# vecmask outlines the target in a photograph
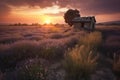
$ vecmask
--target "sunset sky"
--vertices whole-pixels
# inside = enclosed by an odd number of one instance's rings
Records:
[[[80,11],[80,15],[83,16],[95,16],[97,20],[97,22],[104,22],[109,21],[120,20],[120,0],[1,0],[0,5],[0,23],[19,23],[17,22],[24,23],[38,23],[43,24],[48,22],[55,23],[64,23],[64,19],[63,16],[66,11],[71,8],[74,9],[78,9]]]

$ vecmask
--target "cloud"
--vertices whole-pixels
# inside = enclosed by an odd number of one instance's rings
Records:
[[[23,6],[27,5],[31,7],[34,6],[40,6],[42,9],[44,7],[53,5],[53,2],[57,1],[55,0],[3,0],[2,3],[3,3],[14,6]]]
[[[56,14],[51,13],[47,13],[46,15],[51,16],[62,16],[63,17],[64,16],[64,12],[60,12]]]
[[[9,14],[10,9],[7,5],[3,4],[0,4],[0,18],[4,16],[4,15],[7,16],[8,12]]]
[[[87,14],[87,13],[90,14],[107,14],[116,13],[120,13],[120,7],[119,6],[120,0],[59,0],[58,4],[59,2],[59,5],[64,6],[69,6],[73,8],[76,8],[81,10],[81,12],[83,12]]]
[[[4,20],[8,15],[10,11],[10,9],[7,5],[0,3],[0,21],[4,21]]]
[[[9,8],[8,6],[10,5],[15,6],[24,6],[26,5],[30,7],[39,6],[42,8],[48,7],[54,5],[52,4],[56,4],[62,7],[67,7],[80,9],[82,11],[88,13],[98,14],[107,13],[115,13],[120,12],[120,8],[119,6],[120,0],[108,0],[110,1],[106,0],[4,0],[0,3],[2,3],[2,6],[1,7],[5,8],[5,6]]]
[[[66,8],[64,7],[71,8],[75,8],[80,10],[80,13],[82,13],[82,15],[90,15],[88,14],[96,15],[107,14],[111,14],[120,13],[120,8],[119,6],[120,0],[2,0],[0,3],[0,18],[9,14],[11,10],[11,7],[9,6],[19,7],[23,6],[27,6],[31,9],[32,7],[32,9],[36,7],[34,6],[39,6],[39,8],[43,8],[50,7],[54,5],[57,5],[61,7],[59,8]],[[59,16],[59,13],[56,13],[56,15],[58,14]],[[48,14],[50,13],[45,13]],[[50,15],[52,15],[51,13]]]
[[[50,6],[52,6],[54,1],[55,0],[2,0],[0,3],[0,19],[2,19],[6,16],[9,15],[9,14],[11,10],[11,6],[18,7],[25,6],[29,6],[29,8],[33,8],[35,6],[40,6],[40,8],[44,8]]]

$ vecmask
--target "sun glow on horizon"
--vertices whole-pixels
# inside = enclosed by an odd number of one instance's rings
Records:
[[[42,8],[39,6],[30,7],[26,5],[27,6],[16,6],[18,7],[14,6],[9,6],[11,9],[10,19],[7,19],[8,21],[17,23],[17,22],[30,23],[34,23],[47,24],[54,23],[52,24],[58,23],[62,23],[64,22],[63,18],[62,14],[63,16],[63,13],[68,9],[66,8],[62,8],[58,5],[49,6],[49,7]]]
[[[51,22],[51,20],[50,19],[46,19],[44,23],[46,24],[50,24]]]

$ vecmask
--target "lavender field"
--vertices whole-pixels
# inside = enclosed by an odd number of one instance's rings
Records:
[[[101,79],[107,80],[112,80],[117,79],[116,74],[113,73],[114,69],[110,67],[113,61],[114,61],[113,56],[116,52],[118,56],[120,52],[120,27],[118,26],[107,26],[109,27],[102,26],[98,26],[96,27],[96,31],[94,32],[89,33],[88,31],[80,30],[74,30],[73,28],[66,25],[41,25],[39,26],[0,26],[0,79],[5,80],[64,80],[64,78],[70,80],[69,77],[72,80],[76,79],[81,80],[80,79],[84,78],[85,76],[85,80],[89,80],[91,76],[91,80],[97,80]],[[80,58],[81,61],[83,59],[87,59],[88,61],[89,62],[82,63],[84,62],[78,63],[79,62],[79,58],[77,53],[81,53],[85,54],[80,56],[84,56]],[[83,74],[82,78],[81,77],[78,79],[77,77],[78,73],[75,72],[78,70],[84,69],[83,70]],[[118,70],[117,76],[118,76],[120,65],[119,67],[120,61],[116,63],[118,67],[115,67],[115,72],[117,68],[117,72]],[[95,54],[95,56],[88,55],[87,54],[91,53],[89,54]],[[99,53],[99,57],[97,57],[97,53]],[[84,67],[79,66],[84,64]],[[71,55],[66,55],[66,53],[70,54]],[[84,72],[85,69],[89,70]],[[72,79],[70,75],[73,75]],[[89,61],[88,58],[88,57],[90,58]],[[95,68],[96,70],[92,69]],[[87,58],[85,56],[87,55]],[[89,37],[84,37],[87,36]],[[75,46],[77,45],[78,47]],[[98,65],[95,64],[97,63]],[[100,65],[103,64],[105,65]],[[92,72],[95,71],[94,73]],[[104,78],[106,75],[105,79]]]
[[[68,48],[74,47],[77,43],[80,37],[86,34],[85,33],[84,31],[77,32],[68,27],[63,25],[55,26],[51,25],[51,26],[49,25],[45,25],[47,26],[1,26],[0,29],[0,52],[3,53],[4,53],[3,56],[6,52],[6,55],[8,51],[8,55],[11,51],[11,53],[15,53],[17,54],[22,51],[22,53],[25,55],[34,53],[33,54],[33,56],[35,56],[42,51],[43,51],[43,49],[51,48],[55,48],[56,49],[56,53],[55,54],[59,53],[62,54],[63,54],[64,51]],[[27,50],[29,51],[29,53],[26,51],[25,53],[24,50]]]

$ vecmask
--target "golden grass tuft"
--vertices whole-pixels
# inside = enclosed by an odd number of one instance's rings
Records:
[[[89,34],[88,34],[80,39],[79,44],[82,45],[82,44],[88,46],[90,46],[92,48],[97,48],[102,42],[102,36],[101,32],[99,32],[95,31],[97,32],[93,32]]]
[[[76,80],[81,80],[83,78],[86,80],[90,79],[89,78],[89,74],[90,74],[94,71],[97,64],[97,60],[98,56],[95,55],[94,51],[91,50],[90,47],[86,47],[85,45],[80,45],[82,46],[77,46],[71,50],[68,51],[65,57],[64,66],[65,69],[67,73],[66,77],[67,79]]]
[[[71,49],[69,49],[66,53],[65,57],[64,66],[65,69],[67,74],[66,75],[66,79],[71,80],[79,80],[83,79],[85,80],[89,80],[90,76],[90,74],[92,74],[95,70],[97,65],[97,61],[98,57],[99,57],[97,53],[97,49],[100,45],[102,41],[102,36],[100,32],[93,32],[91,33],[86,35],[80,39],[79,43],[75,48]]]

